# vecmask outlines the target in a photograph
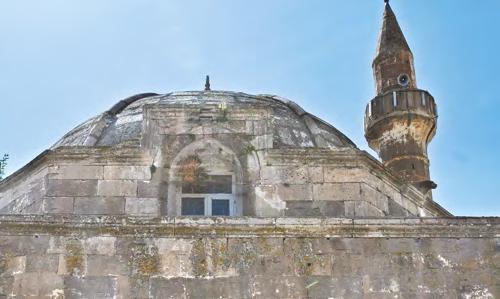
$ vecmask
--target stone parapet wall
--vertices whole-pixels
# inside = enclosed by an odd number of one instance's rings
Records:
[[[360,219],[299,218],[162,218],[148,219],[135,217],[87,216],[11,216],[0,216],[0,298],[416,298],[495,298],[500,295],[498,276],[500,269],[500,218]]]

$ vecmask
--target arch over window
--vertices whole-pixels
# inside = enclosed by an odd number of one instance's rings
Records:
[[[196,141],[185,148],[173,159],[169,175],[167,207],[168,215],[175,216],[183,215],[188,216],[242,216],[241,190],[242,174],[241,165],[235,154],[227,147],[214,139]]]

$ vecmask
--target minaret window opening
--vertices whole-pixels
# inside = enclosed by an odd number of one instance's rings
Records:
[[[406,74],[403,74],[399,75],[398,79],[398,83],[402,86],[404,87],[408,86],[409,82],[409,76]]]

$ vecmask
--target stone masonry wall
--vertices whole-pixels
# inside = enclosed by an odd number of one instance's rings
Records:
[[[369,219],[223,218],[159,218],[147,220],[143,218],[76,216],[67,217],[33,216],[1,216],[0,221],[0,298],[497,298],[500,294],[500,218],[382,219]]]

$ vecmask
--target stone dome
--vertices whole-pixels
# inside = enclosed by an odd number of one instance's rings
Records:
[[[273,148],[325,148],[329,149],[356,148],[355,144],[333,126],[315,116],[308,113],[294,102],[274,95],[251,95],[239,92],[217,91],[189,91],[187,92],[176,92],[165,94],[146,93],[135,95],[120,101],[107,111],[86,121],[69,132],[52,147],[52,149],[65,146],[111,146],[126,142],[140,142],[144,132],[144,107],[154,107],[158,106],[176,109],[199,110],[196,116],[188,117],[188,121],[199,122],[206,120],[215,120],[228,114],[250,108],[264,107],[271,110],[271,115],[266,116],[269,122],[268,126],[272,131]],[[169,116],[164,114],[164,119],[168,120]],[[180,124],[172,123],[172,127]],[[225,127],[231,128],[231,124]]]

